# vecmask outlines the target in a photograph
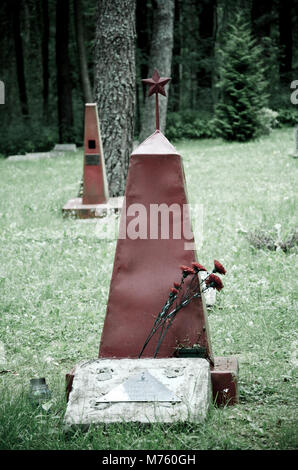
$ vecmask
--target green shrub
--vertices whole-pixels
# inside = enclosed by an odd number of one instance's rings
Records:
[[[7,157],[11,155],[31,153],[32,152],[44,152],[52,150],[54,146],[59,140],[57,127],[56,125],[46,126],[41,122],[33,121],[27,123],[23,121],[14,121],[9,126],[0,128],[0,155],[2,154]],[[82,139],[83,133],[82,129],[78,127],[73,130],[72,142],[80,146],[84,143]]]
[[[293,126],[298,124],[298,109],[293,106],[289,105],[289,107],[288,108],[280,109],[278,111],[278,120],[280,124]]]
[[[212,121],[206,117],[200,117],[196,111],[188,110],[180,113],[174,112],[168,114],[167,119],[166,136],[171,140],[176,140],[184,138],[192,139],[205,138],[211,138],[213,135]]]
[[[30,123],[26,124],[23,122],[17,122],[8,127],[0,129],[0,153],[6,156],[18,154],[23,154],[40,151],[47,151],[52,149],[58,138],[56,130],[38,123]]]
[[[262,135],[267,134],[268,134],[275,128],[276,128],[280,126],[278,118],[279,114],[278,112],[268,108],[263,107],[258,113],[259,125],[259,130],[258,134]]]

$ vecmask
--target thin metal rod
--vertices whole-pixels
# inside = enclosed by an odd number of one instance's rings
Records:
[[[156,130],[159,130],[159,108],[158,93],[154,94],[156,95]]]

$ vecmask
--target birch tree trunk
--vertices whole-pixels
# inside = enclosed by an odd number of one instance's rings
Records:
[[[141,78],[147,78],[152,76],[154,69],[157,69],[160,77],[170,77],[171,75],[173,40],[174,8],[174,0],[153,0],[154,9],[153,18],[153,27],[149,63],[149,76]],[[142,115],[142,121],[140,137],[141,142],[155,131],[155,102],[154,97],[146,97],[144,109]],[[169,86],[166,86],[166,97],[159,95],[160,131],[165,132],[167,107],[169,92]]]
[[[133,144],[135,101],[135,16],[136,0],[98,0],[98,5],[95,48],[95,93],[99,116],[110,196],[116,196],[123,195],[125,188],[129,159]]]

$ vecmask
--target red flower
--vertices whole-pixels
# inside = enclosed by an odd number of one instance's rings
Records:
[[[178,289],[180,288],[180,284],[176,282],[174,282],[174,286],[177,290]]]
[[[190,274],[195,274],[195,271],[191,268],[187,266],[182,265],[181,267],[180,265],[180,268],[183,272],[183,276],[186,277]]]
[[[172,294],[173,295],[177,295],[178,294],[178,290],[176,288],[172,288],[170,289],[171,291],[170,296]]]
[[[213,287],[220,291],[224,286],[220,278],[214,274],[210,274],[210,275],[207,279],[206,277],[205,283],[207,287]]]
[[[192,265],[195,272],[203,271],[207,271],[205,267],[200,264],[196,262],[192,262]]]
[[[226,274],[226,271],[222,264],[219,261],[215,260],[214,261],[214,268],[213,272],[217,272],[224,275]]]

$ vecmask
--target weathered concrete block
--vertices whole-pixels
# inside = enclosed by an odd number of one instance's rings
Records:
[[[79,425],[88,425],[92,423],[139,422],[143,423],[160,422],[169,423],[179,421],[201,422],[205,419],[212,396],[211,390],[210,369],[208,361],[198,358],[165,358],[161,359],[100,359],[88,361],[76,367],[71,391],[64,420],[66,426]]]
[[[69,200],[62,209],[63,214],[66,216],[70,216],[79,218],[83,219],[86,218],[100,218],[104,217],[110,213],[118,213],[121,211],[123,204],[123,197],[111,197],[106,203],[100,204],[83,204],[83,200],[80,197]]]
[[[56,151],[71,151],[76,152],[77,150],[76,144],[56,144],[53,150]]]

